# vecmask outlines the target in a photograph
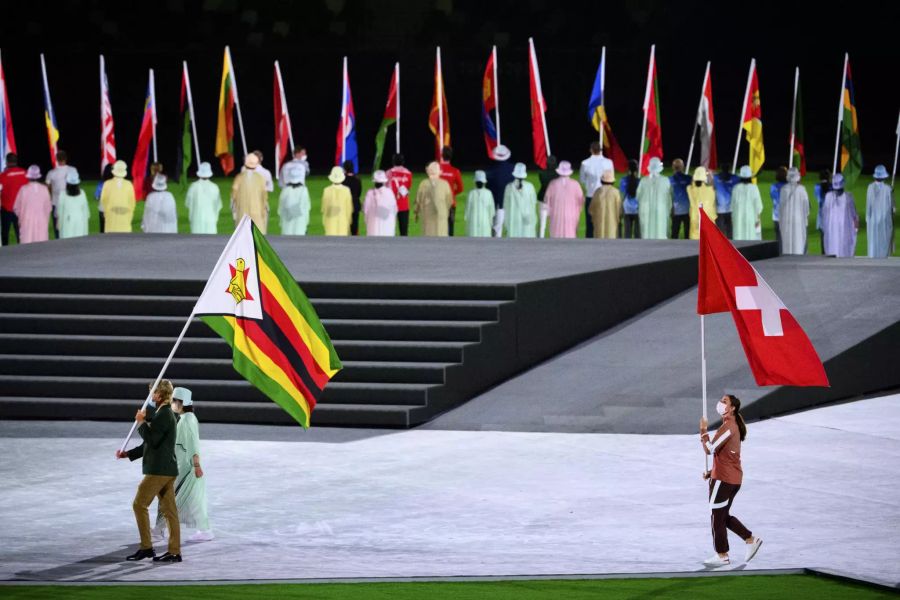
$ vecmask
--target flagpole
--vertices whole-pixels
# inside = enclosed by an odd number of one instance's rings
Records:
[[[199,145],[199,139],[197,135],[196,122],[193,103],[187,62],[183,60],[183,70],[186,86],[186,92],[191,123],[194,140],[194,144],[198,168],[201,160]]]
[[[281,98],[282,108],[284,112],[287,123],[290,143],[291,147],[291,151],[293,154],[295,148],[292,130],[292,125],[287,104],[286,95],[279,62],[276,59],[275,64],[276,74],[278,79]]]
[[[341,167],[346,160],[346,136],[347,106],[347,81],[348,77],[347,68],[347,59],[346,55],[343,59],[343,73],[342,96],[341,121]]]
[[[841,89],[839,100],[838,120],[836,136],[834,157],[832,173],[833,174],[837,173],[837,167],[840,144],[840,136],[843,119],[843,108],[846,84],[847,68],[849,58],[849,54],[845,52],[845,58],[843,70]]]
[[[102,178],[103,166],[105,161],[106,151],[105,116],[104,102],[105,100],[104,74],[105,70],[105,62],[103,54],[99,54],[100,78],[100,98],[101,148],[101,176]]]
[[[892,179],[892,183],[891,187],[894,188],[894,184],[896,175],[898,158],[898,150],[900,150],[900,114],[898,114],[898,120],[896,132],[895,151],[895,155],[893,164]]]
[[[549,133],[547,128],[545,112],[546,108],[543,95],[539,70],[536,56],[536,52],[533,41],[533,38],[529,38],[529,42],[532,62],[535,76],[535,80],[538,96],[540,103],[540,112],[545,141],[546,152],[548,156],[551,154],[549,139]]]
[[[235,103],[241,135],[244,158],[248,154],[245,134],[241,111],[240,107],[239,98],[236,80],[236,75],[231,55],[229,45],[225,48],[229,66],[229,72],[231,77],[232,83],[231,87]]]
[[[493,88],[495,103],[496,129],[497,135],[497,144],[501,145],[500,113],[499,108],[500,105],[499,100],[499,83],[497,74],[498,70],[497,48],[495,44],[492,51],[493,57]]]
[[[651,45],[651,51],[650,60],[648,64],[648,71],[647,82],[643,107],[643,113],[644,113],[638,163],[639,174],[643,172],[643,159],[647,122],[647,115],[649,107],[649,103],[652,87],[652,77],[655,58],[655,45]]]
[[[149,84],[151,100],[152,139],[153,145],[153,161],[158,162],[156,129],[157,125],[155,88],[155,83],[154,70],[149,68]]]
[[[749,96],[750,88],[752,81],[752,77],[755,66],[755,57],[751,62],[744,99],[741,110],[741,115],[733,161],[732,174],[737,168],[737,164],[741,140],[741,134],[743,129],[744,117]]]
[[[53,119],[51,102],[46,68],[44,55],[42,52],[40,55],[42,74],[45,96],[45,109],[51,118],[51,123]],[[54,150],[51,144],[50,150],[51,154],[51,163],[54,168],[57,166],[56,158]],[[49,139],[47,143],[51,143]]]
[[[400,154],[400,66],[398,61],[395,65],[396,104],[396,108],[397,114],[395,126],[395,153]]]
[[[798,98],[799,80],[799,67],[795,67],[794,95],[793,98],[790,140],[789,157],[789,168],[793,167],[794,148],[796,136],[797,96]]]
[[[444,144],[444,128],[443,101],[444,95],[440,47],[438,46],[436,50],[437,79],[436,83],[437,87],[437,98],[439,122],[439,131],[438,154],[439,160]]]
[[[707,64],[701,90],[700,100],[698,106],[697,113],[695,119],[695,125],[693,129],[691,141],[687,161],[685,168],[685,172],[689,172],[692,159],[692,156],[695,145],[696,133],[697,129],[700,125],[701,112],[705,96],[705,92],[709,78],[711,65],[711,61],[708,61]]]
[[[707,368],[705,346],[705,315],[701,313],[700,318],[701,346],[701,373],[702,395],[702,416],[708,423],[707,392]],[[709,455],[704,451],[705,463],[705,471],[709,472]],[[698,207],[698,213],[702,213],[703,207],[702,202]],[[700,242],[700,238],[702,234],[698,228],[698,245]],[[698,214],[699,219],[702,221],[702,214]],[[701,246],[700,252],[703,251]]]
[[[603,45],[601,52],[601,105],[605,112],[605,65],[606,47]],[[604,129],[604,120],[601,115],[598,134],[601,151],[601,155],[603,151]]]

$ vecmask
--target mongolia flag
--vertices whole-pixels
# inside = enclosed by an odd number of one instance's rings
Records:
[[[697,314],[701,315],[725,312],[731,313],[757,385],[830,386],[823,365],[814,347],[801,327],[779,298],[750,263],[741,255],[705,213],[701,210]]]
[[[715,121],[713,105],[710,64],[708,62],[704,81],[702,95],[697,117],[697,125],[700,131],[701,151],[701,159],[700,164],[711,170],[717,169],[717,152],[715,140]]]
[[[750,149],[749,165],[754,176],[758,173],[765,161],[765,152],[763,140],[763,126],[761,112],[760,94],[755,59],[752,59],[743,113],[743,126]]]
[[[229,174],[234,170],[234,124],[233,115],[235,104],[235,97],[233,67],[229,50],[226,46],[223,61],[223,70],[221,78],[215,146],[215,154],[219,160],[225,176]]]
[[[343,58],[343,85],[341,118],[337,132],[337,142],[335,160],[335,164],[340,166],[346,161],[352,161],[355,174],[359,171],[358,152],[355,129],[355,113],[349,81],[347,57]]]
[[[57,124],[51,101],[45,64],[44,55],[40,54],[42,70],[45,113],[44,112],[48,143],[51,157],[51,163],[54,168],[57,166],[56,158],[57,150],[57,145],[60,135]]]
[[[101,167],[100,172],[102,176],[106,166],[116,162],[116,147],[114,129],[114,121],[111,106],[108,83],[106,73],[104,56],[100,54],[101,111]]]
[[[387,132],[391,125],[396,124],[399,120],[399,63],[396,62],[390,85],[383,118],[376,137],[375,142],[376,147],[374,165],[374,170],[378,170],[382,159],[384,146]],[[399,145],[399,136],[398,138],[398,147]],[[397,150],[399,153],[399,146]]]
[[[645,97],[643,108],[645,125],[643,134],[640,169],[642,175],[649,175],[648,165],[651,158],[663,159],[663,152],[657,76],[657,66],[655,60],[655,44],[651,49]]]
[[[546,125],[545,113],[547,109],[542,92],[541,81],[533,39],[529,37],[529,74],[532,128],[533,156],[534,163],[543,169],[547,169],[547,159],[550,152],[549,137]]]
[[[861,152],[860,141],[854,90],[849,61],[849,57],[845,54],[844,84],[842,90],[840,110],[840,142],[841,146],[840,157],[840,172],[844,177],[847,185],[852,185],[860,175],[863,165],[863,160]]]
[[[285,92],[281,75],[279,62],[275,60],[273,79],[274,117],[275,131],[275,164],[276,178],[280,174],[280,169],[289,150],[293,145],[291,142],[291,131]]]
[[[613,135],[605,110],[605,65],[606,47],[602,49],[601,61],[599,65],[592,90],[588,108],[588,117],[594,128],[599,133],[602,127],[602,136],[603,154],[613,161],[615,172],[628,172],[627,158]]]
[[[799,68],[796,69],[796,93],[792,115],[792,164],[799,169],[801,176],[805,176],[807,169],[805,156],[804,135],[804,123],[802,107],[802,98],[801,89],[799,81]]]
[[[10,109],[8,99],[5,75],[2,65],[2,59],[0,59],[0,171],[5,170],[6,166],[6,155],[9,153],[16,153],[16,147]]]
[[[435,160],[440,161],[442,148],[451,144],[449,115],[442,72],[440,47],[436,51],[436,58],[434,76],[434,92],[429,117],[429,128],[435,136]]]
[[[497,75],[496,46],[494,46],[486,66],[483,78],[482,91],[482,126],[488,157],[493,159],[493,151],[499,143],[499,132],[490,115],[491,111],[498,109],[498,88]]]
[[[309,300],[278,256],[248,216],[244,216],[219,258],[193,312],[232,347],[234,369],[305,428],[309,427],[311,414],[326,385],[342,366],[329,337]]]
[[[131,169],[136,200],[144,200],[144,183],[147,173],[150,147],[153,141],[154,129],[156,117],[155,113],[153,83],[153,74],[151,69],[150,75],[137,147],[135,153]]]

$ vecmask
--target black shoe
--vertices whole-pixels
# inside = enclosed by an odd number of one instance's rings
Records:
[[[156,556],[155,551],[151,548],[147,549],[139,548],[135,553],[126,557],[126,561],[136,561],[141,560],[145,558],[154,558],[154,561]]]
[[[182,556],[179,554],[172,554],[167,552],[162,555],[153,557],[153,562],[164,562],[168,563],[173,562],[182,562]]]

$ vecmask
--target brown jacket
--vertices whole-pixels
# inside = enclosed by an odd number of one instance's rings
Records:
[[[741,447],[740,432],[736,422],[733,417],[725,417],[722,425],[715,433],[711,441],[708,433],[700,437],[705,453],[713,455],[713,465],[711,475],[712,479],[739,486],[742,482],[742,470],[740,456]]]

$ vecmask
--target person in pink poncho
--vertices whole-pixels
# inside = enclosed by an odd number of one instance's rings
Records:
[[[559,176],[550,183],[546,191],[544,201],[550,222],[550,238],[575,238],[584,202],[584,194],[580,184],[571,177],[573,170],[569,161],[562,161],[556,171]]]
[[[26,175],[29,182],[20,189],[17,195],[14,207],[14,211],[18,219],[21,238],[20,243],[29,243],[49,240],[48,228],[50,216],[53,208],[49,189],[40,181],[42,176],[39,166],[31,165],[28,169]]]

